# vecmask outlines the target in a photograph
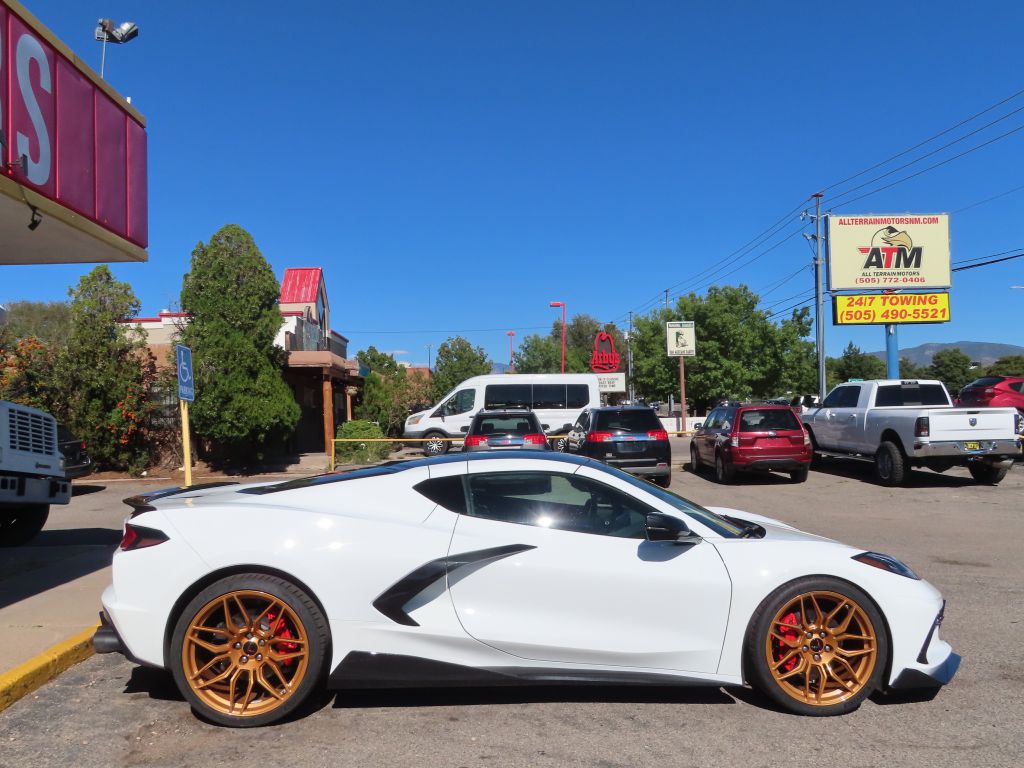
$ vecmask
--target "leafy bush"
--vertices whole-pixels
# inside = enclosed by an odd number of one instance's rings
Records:
[[[392,444],[388,442],[346,442],[335,444],[335,463],[347,463],[366,464],[382,461],[388,457],[392,449]],[[336,437],[340,439],[382,439],[386,437],[378,425],[368,421],[360,420],[353,420],[344,423],[336,430]]]

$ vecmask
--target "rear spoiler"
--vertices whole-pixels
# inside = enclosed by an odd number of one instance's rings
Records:
[[[153,510],[152,502],[157,500],[184,493],[189,492],[239,484],[239,481],[215,481],[196,485],[171,487],[159,489],[146,493],[125,498],[123,502],[132,508],[132,517],[142,513]]]

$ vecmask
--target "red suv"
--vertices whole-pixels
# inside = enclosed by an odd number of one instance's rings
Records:
[[[964,387],[959,396],[960,405],[968,407],[1015,407],[1024,415],[1024,377],[988,376],[977,379]]]
[[[699,427],[691,440],[690,452],[692,469],[697,472],[704,466],[714,467],[716,479],[722,483],[731,482],[737,471],[770,470],[788,472],[794,482],[804,482],[807,478],[812,456],[812,446],[808,435],[791,407],[779,405],[752,405],[724,404],[714,409]]]

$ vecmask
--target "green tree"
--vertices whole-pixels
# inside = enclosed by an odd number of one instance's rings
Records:
[[[0,328],[0,400],[7,400],[53,413],[62,401],[54,379],[55,355],[54,349],[33,336],[17,338],[5,328]]]
[[[691,406],[702,407],[722,397],[767,397],[789,391],[814,391],[816,380],[813,346],[802,339],[811,330],[807,311],[795,311],[789,319],[778,325],[770,321],[767,313],[758,308],[759,296],[742,286],[712,286],[703,297],[693,293],[680,297],[673,308],[655,310],[634,320],[634,383],[638,393],[650,398],[667,399],[670,392],[679,393],[679,364],[677,359],[667,357],[665,349],[665,322],[671,320],[694,320],[696,329],[698,354],[685,360],[687,402]]]
[[[148,410],[149,387],[154,375],[154,361],[146,348],[144,332],[129,328],[124,322],[138,313],[140,304],[128,283],[116,281],[106,265],[100,265],[82,277],[76,287],[71,289],[70,322],[67,345],[58,353],[55,364],[54,382],[62,401],[54,404],[55,415],[88,442],[90,455],[101,467],[139,472],[149,464],[149,454],[144,433]]]
[[[907,358],[900,357],[899,362],[899,372],[900,378],[910,380],[927,378],[927,368],[916,364]]]
[[[434,388],[437,397],[441,397],[463,381],[471,377],[489,373],[493,365],[482,347],[473,347],[468,340],[459,336],[449,338],[439,346],[435,360],[434,375]]]
[[[372,346],[357,353],[357,359],[372,372],[364,379],[364,385],[360,400],[355,409],[358,418],[378,424],[385,433],[392,436],[401,436],[405,420],[413,407],[433,403],[433,388],[429,378],[419,371],[411,373],[397,362],[392,355],[378,351]]]
[[[556,341],[549,337],[535,334],[525,337],[513,356],[513,367],[517,373],[555,373],[560,371],[561,352],[560,341]]]
[[[996,375],[1020,377],[1024,377],[1024,355],[1014,355],[1012,356],[1004,356],[987,368],[986,373],[989,375]]]
[[[886,379],[886,365],[880,358],[862,351],[851,341],[839,358],[828,358],[826,362],[828,389],[831,389],[838,384],[853,379]]]
[[[71,305],[67,302],[44,302],[16,301],[7,305],[7,313],[5,328],[14,339],[21,339],[33,337],[55,348],[63,347],[67,342],[71,327]]]
[[[181,308],[192,316],[181,330],[181,342],[192,348],[197,397],[190,412],[196,433],[211,442],[217,457],[257,458],[279,450],[298,422],[301,411],[282,375],[285,353],[273,343],[282,321],[277,304],[280,292],[279,283],[249,233],[238,225],[226,225],[216,232],[207,244],[198,243],[192,254],[190,271],[184,277],[181,295]]]
[[[933,356],[931,364],[927,370],[929,378],[933,378],[943,382],[951,394],[955,394],[976,377],[977,372],[971,370],[971,359],[957,347],[940,350]]]

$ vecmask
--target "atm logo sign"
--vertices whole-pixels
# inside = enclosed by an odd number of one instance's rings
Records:
[[[866,256],[862,269],[918,269],[922,268],[923,248],[919,246],[914,246],[909,234],[905,231],[898,230],[894,227],[890,226],[880,230],[873,236],[871,245],[858,247],[858,251]]]

